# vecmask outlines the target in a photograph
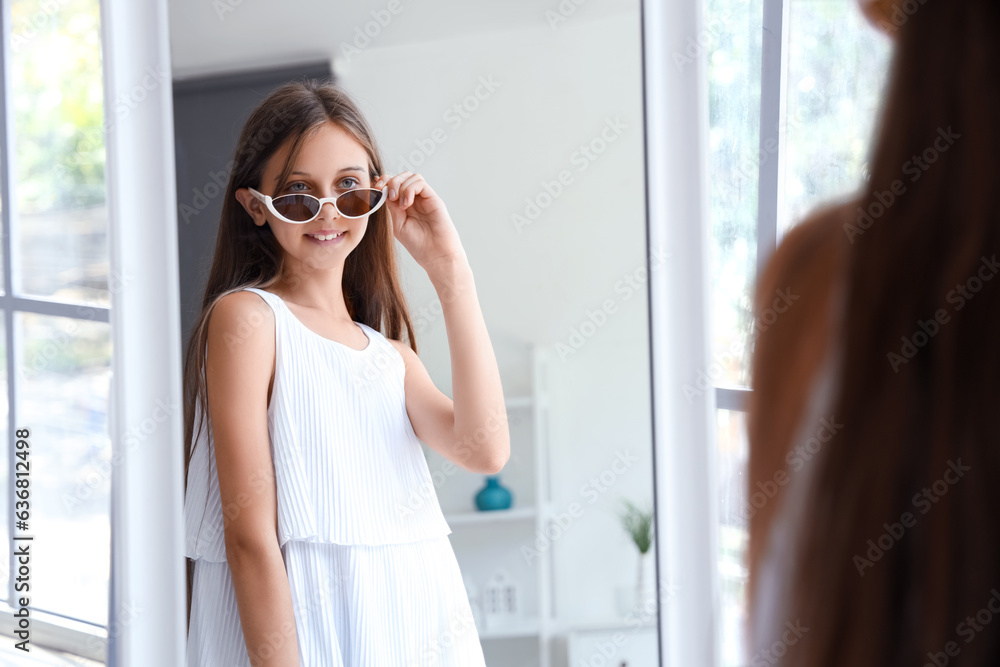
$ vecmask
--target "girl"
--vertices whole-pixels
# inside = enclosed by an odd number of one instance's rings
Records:
[[[419,174],[385,175],[372,132],[350,97],[330,83],[296,82],[277,89],[251,113],[238,142],[201,315],[188,345],[185,370],[185,523],[189,578],[188,666],[252,665],[322,667],[485,666],[462,579],[419,441],[473,473],[499,472],[509,457],[509,438],[500,375],[478,301],[468,260],[444,203]],[[436,388],[416,353],[414,332],[397,276],[393,239],[397,239],[427,273],[440,298],[451,354],[454,402]]]
[[[1000,172],[996,164],[1000,110],[1000,4],[991,0],[861,0],[868,19],[895,39],[893,61],[867,181],[852,200],[824,208],[786,234],[756,286],[756,312],[769,307],[776,290],[790,290],[801,299],[756,339],[748,423],[750,451],[748,489],[779,482],[783,489],[755,512],[750,522],[749,591],[755,652],[749,663],[805,667],[925,665],[996,665],[1000,660],[1000,533],[997,529],[1000,428],[994,411],[1000,399],[1000,279],[994,278],[1000,246]]]

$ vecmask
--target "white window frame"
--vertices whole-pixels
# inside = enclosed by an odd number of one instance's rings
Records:
[[[181,407],[181,352],[172,100],[166,0],[101,0],[101,18],[110,275],[128,278],[111,282],[111,308],[91,308],[91,320],[110,323],[113,351],[108,423],[112,444],[111,561],[108,626],[100,626],[66,616],[31,609],[30,645],[49,647],[116,665],[183,666],[186,634],[186,607],[182,510],[183,496],[183,415]],[[19,413],[14,372],[22,344],[13,328],[15,311],[53,316],[79,317],[78,306],[11,294],[19,263],[9,241],[16,236],[12,176],[14,169],[9,57],[0,69],[0,188],[2,212],[4,294],[0,294],[7,348],[9,498],[13,510],[13,446]],[[0,0],[0,30],[3,53],[10,47],[10,2]],[[128,435],[152,417],[159,423],[140,446],[126,446]],[[9,604],[0,606],[0,622],[12,629],[15,611]],[[160,420],[153,407],[164,404],[177,406]],[[116,101],[135,101],[143,99],[122,115]],[[149,87],[149,70],[160,73],[156,86]]]
[[[788,38],[788,22],[785,18],[788,0],[763,0],[761,86],[759,130],[759,155],[769,156],[758,164],[758,206],[756,242],[756,277],[760,276],[779,240],[778,225],[779,204],[782,196],[782,169],[784,162],[785,132],[785,78],[787,70],[783,59]],[[745,412],[751,389],[731,386],[715,386],[717,408],[723,410]]]
[[[708,279],[707,96],[706,57],[701,51],[690,65],[680,68],[675,60],[702,31],[704,10],[702,0],[668,1],[642,0],[644,111],[648,245],[650,257],[664,252],[668,261],[649,265],[650,350],[652,390],[654,493],[656,534],[659,648],[661,664],[670,666],[715,665],[718,655],[716,610],[718,606],[716,468],[714,459],[716,395],[709,391],[688,401],[679,378],[693,377],[709,365],[707,313],[710,292]]]
[[[102,0],[102,36],[106,117],[118,113],[112,101],[135,99],[138,88],[144,88],[143,101],[116,118],[106,137],[110,267],[113,276],[126,276],[125,287],[112,292],[110,320],[114,345],[110,424],[114,456],[121,458],[112,478],[112,568],[109,616],[108,665],[112,667],[137,665],[180,667],[184,664],[187,610],[183,526],[183,454],[182,357],[172,93],[167,0]],[[126,447],[128,433],[149,420],[159,400],[175,407],[140,446]],[[161,82],[151,90],[145,89],[152,69]],[[140,211],[142,224],[135,224]]]
[[[717,410],[745,412],[751,388],[722,386],[691,400],[683,395],[681,378],[694,377],[709,366],[708,281],[709,214],[707,180],[707,48],[699,47],[693,63],[678,68],[674,55],[690,56],[691,43],[706,35],[705,0],[672,2],[642,1],[647,197],[650,251],[668,251],[669,260],[662,269],[650,268],[650,334],[653,392],[656,535],[665,537],[665,544],[658,544],[657,589],[673,593],[661,601],[659,623],[661,665],[717,665],[722,652],[718,643],[718,495],[715,426]],[[778,243],[778,214],[784,146],[785,96],[784,47],[787,43],[787,0],[764,0],[759,151],[770,158],[759,164],[756,275],[760,274]]]
[[[16,199],[11,196],[13,175],[16,171],[16,159],[12,128],[10,60],[6,55],[11,41],[11,23],[10,2],[0,1],[0,81],[0,199],[3,203],[0,228],[2,234],[3,292],[0,296],[6,351],[5,359],[8,406],[8,431],[5,450],[8,463],[7,489],[8,513],[2,520],[8,523],[8,565],[10,574],[5,593],[7,602],[0,602],[0,623],[4,629],[5,640],[18,641],[9,636],[17,627],[15,601],[25,594],[14,590],[17,565],[11,536],[15,536],[15,452],[16,430],[19,426],[20,390],[17,374],[13,370],[22,354],[22,341],[14,321],[17,312],[80,319],[79,305],[14,294],[11,288],[20,270],[20,255],[14,252],[11,240],[17,236]],[[46,611],[30,608],[30,643],[37,646],[46,646],[94,659],[104,659],[107,633],[106,627],[52,611]],[[108,308],[89,306],[87,321],[108,323],[109,318]]]

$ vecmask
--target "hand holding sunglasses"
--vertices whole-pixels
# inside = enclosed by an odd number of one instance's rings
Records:
[[[319,198],[309,194],[297,193],[282,195],[274,198],[263,194],[252,188],[248,188],[251,194],[263,203],[274,216],[285,222],[299,224],[311,222],[318,217],[323,205],[328,202],[332,203],[340,216],[347,218],[359,218],[371,214],[384,204],[387,199],[387,186],[380,189],[370,188],[358,188],[347,191],[335,197]]]
[[[403,171],[393,176],[383,174],[376,179],[374,186],[389,189],[389,199],[386,205],[389,211],[394,235],[419,265],[432,274],[457,259],[468,261],[454,224],[441,197],[431,188],[422,175],[408,171]]]

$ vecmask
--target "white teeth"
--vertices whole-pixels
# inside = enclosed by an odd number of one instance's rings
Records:
[[[308,234],[318,240],[324,241],[327,240],[331,240],[340,236],[344,233],[342,232],[338,234],[324,235]]]

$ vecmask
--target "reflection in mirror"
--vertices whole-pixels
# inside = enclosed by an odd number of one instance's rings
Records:
[[[502,4],[383,0],[336,6],[313,0],[296,7],[294,28],[277,4],[175,0],[170,5],[177,147],[180,272],[185,339],[191,336],[201,311],[238,135],[250,111],[273,89],[287,80],[328,76],[355,101],[374,133],[387,175],[417,172],[445,203],[475,278],[475,290],[500,372],[510,443],[510,457],[497,475],[471,471],[423,442],[430,485],[385,491],[405,498],[398,511],[406,517],[436,503],[445,518],[472,619],[446,618],[440,628],[381,628],[379,642],[392,638],[402,651],[409,633],[420,632],[443,652],[471,635],[492,667],[535,665],[658,664],[657,611],[670,592],[656,585],[647,304],[647,271],[664,258],[646,257],[639,3],[632,0],[594,0],[543,7],[525,1]],[[447,322],[448,300],[402,243],[395,243],[400,277],[422,363],[437,389],[452,397],[456,322]],[[300,322],[319,332],[323,322],[286,295]],[[328,604],[359,604],[333,586]],[[391,608],[406,607],[389,592]]]

